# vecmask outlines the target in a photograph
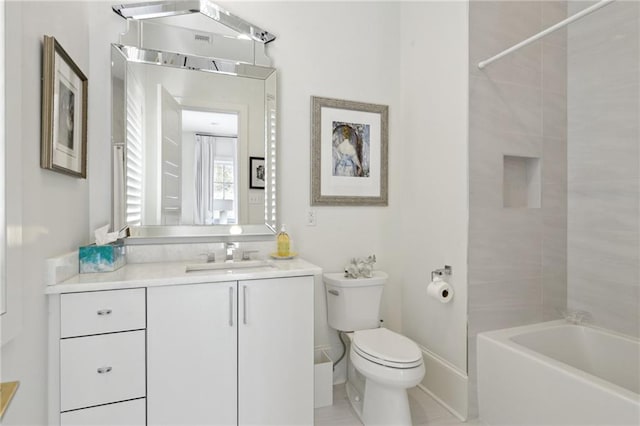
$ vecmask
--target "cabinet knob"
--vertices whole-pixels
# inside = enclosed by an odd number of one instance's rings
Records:
[[[97,315],[102,316],[110,315],[112,312],[112,310],[110,309],[102,309],[97,311]]]
[[[104,367],[101,367],[97,369],[97,372],[100,374],[104,374],[108,373],[112,371],[112,367],[108,366]]]

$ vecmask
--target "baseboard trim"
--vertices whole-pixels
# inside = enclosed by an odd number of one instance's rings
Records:
[[[425,348],[420,348],[422,349],[425,368],[426,372],[423,380],[418,386],[442,405],[454,415],[462,421],[466,421],[468,416],[468,378],[467,374],[461,371],[442,358]]]

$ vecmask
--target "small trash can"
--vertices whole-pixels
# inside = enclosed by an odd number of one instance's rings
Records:
[[[316,350],[314,353],[314,408],[329,406],[333,404],[333,362],[325,350]]]

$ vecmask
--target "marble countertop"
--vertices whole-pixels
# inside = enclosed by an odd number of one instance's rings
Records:
[[[151,263],[142,263],[128,264],[113,272],[79,274],[59,283],[47,286],[45,293],[50,294],[131,288],[157,286],[245,280],[315,275],[320,275],[322,272],[321,268],[302,259],[297,258],[289,260],[272,260],[269,267],[263,267],[196,271],[186,272],[186,266],[198,263],[185,261],[175,262]]]

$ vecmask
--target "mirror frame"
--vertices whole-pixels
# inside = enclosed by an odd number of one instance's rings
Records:
[[[156,13],[153,17],[162,17],[199,12],[243,34],[252,36],[254,47],[254,57],[253,64],[240,61],[235,58],[225,59],[171,52],[144,47],[140,41],[139,46],[131,45],[131,40],[142,40],[131,33],[140,33],[145,22],[129,21],[129,32],[121,35],[121,40],[129,44],[112,44],[111,54],[112,62],[112,170],[112,221],[114,228],[118,228],[124,224],[120,223],[122,200],[118,199],[116,187],[124,188],[126,168],[124,157],[124,149],[126,141],[122,130],[118,131],[116,109],[124,99],[125,94],[121,93],[122,99],[118,99],[114,92],[116,78],[114,74],[128,62],[136,62],[195,71],[217,73],[262,79],[266,81],[277,70],[265,64],[271,62],[264,54],[264,44],[275,39],[273,35],[230,14],[208,0],[182,2],[166,1],[113,6],[114,12],[127,19],[150,18],[149,13],[155,9]],[[130,237],[125,239],[126,244],[151,244],[259,240],[271,239],[277,230],[276,201],[276,95],[276,82],[274,81],[273,93],[265,93],[265,124],[269,129],[265,135],[265,158],[269,175],[269,179],[265,188],[265,224],[161,226],[157,225],[130,227]],[[214,18],[210,14],[195,9],[196,4],[206,6],[207,10],[224,11],[226,21]],[[247,34],[246,28],[259,33],[260,37],[256,38],[252,31]],[[238,45],[246,46],[247,41],[239,39]],[[267,108],[269,103],[275,104],[273,111]],[[184,8],[191,3],[194,8]],[[149,25],[163,25],[149,22]],[[142,15],[136,17],[134,11]]]
[[[112,9],[115,13],[126,19],[149,19],[195,13],[199,13],[230,28],[235,31],[248,37],[257,42],[268,43],[275,40],[276,36],[261,28],[246,21],[239,17],[232,14],[209,0],[190,0],[186,1],[157,1],[138,3],[114,5]]]

